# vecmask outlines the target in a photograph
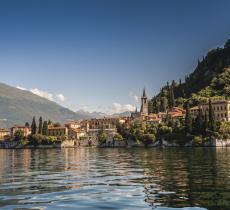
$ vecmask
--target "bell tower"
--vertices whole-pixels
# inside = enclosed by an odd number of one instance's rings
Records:
[[[143,96],[141,98],[141,110],[140,111],[141,115],[148,115],[148,98],[147,97],[145,87],[143,91]]]

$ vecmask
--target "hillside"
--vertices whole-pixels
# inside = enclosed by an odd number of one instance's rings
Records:
[[[83,114],[76,113],[72,111],[46,99],[40,97],[28,91],[24,91],[7,85],[0,82],[0,127],[9,127],[15,124],[23,124],[26,122],[31,122],[34,115],[38,119],[39,116],[41,116],[45,119],[49,119],[56,122],[63,122],[69,119],[73,119],[73,120],[86,118],[87,117]]]
[[[171,108],[173,105],[178,106],[184,106],[184,102],[188,99],[190,99],[190,102],[194,105],[198,104],[200,100],[210,97],[230,97],[230,38],[225,44],[223,48],[219,48],[211,50],[207,54],[201,61],[199,59],[197,66],[193,72],[189,75],[185,76],[185,80],[182,84],[181,80],[178,82],[172,81],[171,85],[169,83],[161,89],[160,93],[153,97],[149,104],[151,112],[164,111],[168,108]]]

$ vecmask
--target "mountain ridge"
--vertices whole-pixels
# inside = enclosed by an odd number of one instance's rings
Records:
[[[55,102],[46,99],[41,97],[34,94],[29,91],[19,89],[11,86],[4,83],[0,83],[0,127],[9,127],[15,124],[23,124],[26,122],[31,122],[34,115],[37,119],[41,116],[46,120],[51,120],[56,122],[60,122],[62,123],[68,120],[75,120],[84,119],[86,116],[76,113],[72,111],[67,108],[63,107]]]
[[[180,79],[179,83],[173,80],[171,84],[167,83],[167,85],[163,86],[158,94],[153,97],[149,102],[150,111],[155,113],[160,111],[164,112],[168,109],[172,108],[172,106],[178,106],[185,107],[186,101],[189,101],[192,106],[198,105],[200,102],[204,101],[208,98],[215,97],[226,97],[230,98],[230,39],[228,39],[224,46],[224,47],[211,50],[201,59],[203,60],[198,60],[198,64],[194,70],[191,74],[185,76],[184,83]]]

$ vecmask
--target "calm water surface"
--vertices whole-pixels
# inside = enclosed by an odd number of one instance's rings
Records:
[[[60,149],[38,150],[0,150],[0,209],[24,209],[94,209],[147,209],[166,210],[170,209],[199,210],[207,209],[214,210],[230,210],[230,149],[200,148],[171,148],[163,149],[159,148],[149,149],[109,149],[83,148],[81,149]]]

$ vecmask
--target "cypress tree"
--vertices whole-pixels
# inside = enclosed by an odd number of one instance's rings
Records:
[[[175,102],[174,93],[173,86],[171,86],[169,92],[169,108],[171,109],[175,106]]]
[[[211,131],[215,131],[216,129],[216,124],[214,112],[212,105],[212,102],[210,98],[209,100],[209,128]]]
[[[25,125],[25,127],[29,128],[30,126],[28,122],[26,122]]]
[[[156,113],[160,112],[160,106],[161,104],[159,100],[157,98],[156,103]]]
[[[40,117],[39,120],[39,124],[38,133],[41,134],[42,134],[42,128],[43,126],[42,121],[42,117]]]
[[[187,133],[191,133],[192,131],[192,117],[191,116],[189,103],[188,101],[186,104],[186,109],[185,124],[185,129]]]
[[[169,91],[170,90],[169,83],[168,81],[166,87],[167,85],[167,91]]]
[[[47,136],[48,134],[48,122],[46,121],[43,122],[42,134]]]
[[[37,127],[35,117],[33,117],[33,120],[31,126],[31,133],[32,135],[36,134],[37,131]]]
[[[206,111],[205,110],[204,123],[203,121],[202,131],[205,136],[206,132],[206,131],[208,127],[208,116]]]
[[[166,112],[167,108],[168,102],[166,97],[161,97],[161,102],[160,111],[165,112]]]
[[[204,121],[202,111],[199,105],[198,113],[197,117],[196,117],[194,126],[195,132],[196,134],[200,134],[202,133]]]

